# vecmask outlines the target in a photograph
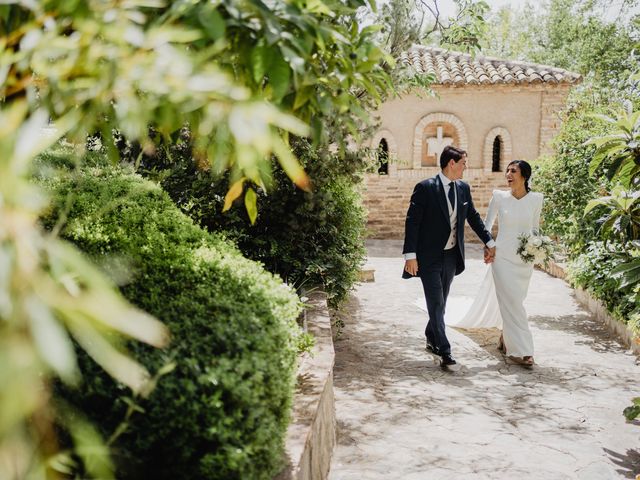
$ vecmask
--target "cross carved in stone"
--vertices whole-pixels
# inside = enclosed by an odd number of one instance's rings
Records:
[[[452,137],[443,137],[443,127],[438,125],[437,130],[436,137],[430,137],[426,139],[427,149],[427,155],[435,155],[436,164],[439,160],[440,155],[445,147],[445,146],[450,145],[454,142]]]

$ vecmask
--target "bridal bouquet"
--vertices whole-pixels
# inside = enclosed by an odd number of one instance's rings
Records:
[[[522,234],[518,237],[519,243],[517,253],[525,263],[543,264],[547,264],[549,260],[553,259],[554,255],[554,246],[552,240],[548,236],[544,236],[534,232],[533,234]]]

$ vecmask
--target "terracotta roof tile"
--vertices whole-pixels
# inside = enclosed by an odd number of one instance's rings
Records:
[[[499,84],[576,83],[582,79],[579,74],[562,69],[533,63],[505,60],[477,55],[475,58],[468,54],[446,50],[441,48],[414,45],[406,52],[401,55],[400,62],[413,68],[419,74],[435,74],[437,84]]]

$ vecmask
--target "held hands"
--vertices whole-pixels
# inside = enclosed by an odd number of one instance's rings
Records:
[[[408,273],[414,276],[416,276],[418,271],[418,264],[417,259],[410,259],[405,261],[405,265],[404,270]]]
[[[405,265],[404,270],[415,277],[418,273],[418,264],[417,259],[410,259],[405,261]],[[495,259],[496,249],[495,247],[490,248],[485,246],[484,249],[484,263],[489,264],[493,263]]]
[[[485,246],[484,251],[484,263],[486,264],[490,264],[494,262],[495,258],[496,248],[494,247],[490,248]]]

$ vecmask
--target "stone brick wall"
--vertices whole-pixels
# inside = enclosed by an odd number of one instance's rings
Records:
[[[571,87],[568,85],[558,85],[556,88],[543,91],[541,101],[540,149],[540,155],[552,154],[551,142],[559,130],[561,123],[559,113],[565,106],[567,96]]]
[[[383,239],[402,239],[404,235],[404,225],[406,213],[415,184],[424,179],[433,176],[440,171],[436,167],[411,170],[399,170],[397,176],[381,175],[368,175],[365,180],[364,199],[364,204],[368,212],[368,232],[370,238]],[[464,180],[470,185],[475,206],[484,219],[493,189],[508,189],[503,173],[487,173],[480,169],[468,169],[465,173]],[[478,241],[476,235],[467,227],[464,238],[469,241]]]

